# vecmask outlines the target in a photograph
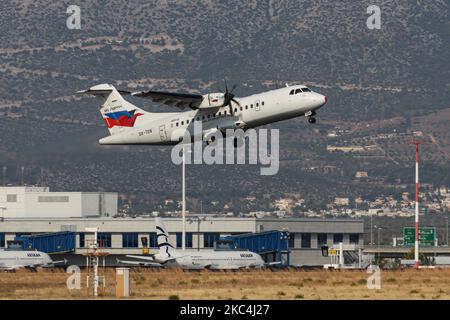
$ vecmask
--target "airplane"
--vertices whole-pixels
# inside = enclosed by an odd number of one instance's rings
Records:
[[[230,91],[225,81],[225,93],[196,94],[163,92],[153,90],[137,92],[122,91],[109,84],[100,84],[77,93],[92,95],[100,99],[101,106],[100,111],[111,136],[99,139],[100,145],[174,145],[182,141],[186,130],[191,134],[192,140],[197,139],[200,133],[201,140],[210,143],[214,142],[216,133],[224,133],[228,129],[240,129],[244,130],[305,115],[312,124],[316,122],[316,111],[327,103],[328,98],[311,90],[306,85],[297,85],[289,86],[240,98],[235,97],[233,93],[234,85]],[[171,112],[155,113],[144,111],[124,99],[122,95],[129,95],[146,99],[166,105],[178,107],[182,112]],[[195,122],[202,124],[202,132],[198,133],[194,132],[194,126]]]
[[[11,271],[22,268],[28,268],[35,269],[38,267],[53,267],[57,264],[62,263],[67,263],[66,260],[62,261],[53,261],[47,253],[42,252],[38,251],[34,251],[10,250],[0,250],[0,270]]]
[[[142,255],[125,255],[136,260],[117,260],[118,263],[148,267],[161,267],[191,269],[234,270],[249,268],[261,268],[268,265],[277,264],[279,262],[266,264],[259,254],[248,251],[215,251],[211,250],[205,251],[176,250],[169,240],[169,234],[161,218],[157,217],[155,221],[157,234],[157,243],[159,250],[156,254]]]

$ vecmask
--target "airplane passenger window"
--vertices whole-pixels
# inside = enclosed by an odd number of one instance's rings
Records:
[[[253,108],[253,104],[252,103],[250,107]]]
[[[302,88],[302,91],[305,92],[310,92],[312,91],[308,88]]]
[[[237,108],[236,109],[235,107],[234,112],[237,112]]]
[[[264,106],[264,101],[262,101],[262,106]]]
[[[186,123],[189,124],[189,120],[187,120]]]
[[[218,115],[221,116],[221,112],[219,112]]]
[[[296,89],[295,94],[301,93],[303,91],[300,89]]]
[[[289,94],[292,95],[294,95],[294,91],[296,90],[292,89]]]
[[[248,110],[248,105],[247,106],[246,104],[245,109]]]
[[[181,125],[184,125],[184,121],[181,121]]]
[[[240,110],[241,111],[243,111],[243,107],[241,105]]]
[[[225,109],[224,113],[225,117],[227,115],[227,111]]]
[[[259,105],[259,103],[256,103],[257,108]]]
[[[178,121],[176,124],[177,128],[179,125]]]

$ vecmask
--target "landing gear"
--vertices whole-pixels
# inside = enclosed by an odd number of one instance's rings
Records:
[[[314,116],[316,115],[316,112],[314,111],[309,111],[304,115],[308,118],[308,122],[311,124],[317,123],[316,122],[316,120]]]
[[[206,144],[209,146],[210,145],[214,145],[215,141],[216,143],[216,137],[214,135],[210,135],[212,136],[210,137],[206,140]]]

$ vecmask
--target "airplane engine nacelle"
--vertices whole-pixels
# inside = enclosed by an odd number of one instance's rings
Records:
[[[221,107],[223,105],[224,101],[224,94],[222,93],[212,93],[202,96],[204,97],[202,102],[199,107],[200,109],[213,108]]]

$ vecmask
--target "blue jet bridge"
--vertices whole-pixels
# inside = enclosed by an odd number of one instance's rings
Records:
[[[76,236],[74,232],[64,231],[62,232],[48,233],[28,235],[16,236],[14,240],[14,243],[22,248],[22,250],[36,250],[51,254],[58,253],[66,253],[75,251],[75,240]]]
[[[290,263],[289,236],[289,232],[285,231],[264,231],[264,232],[233,235],[222,237],[220,239],[216,244],[216,250],[237,250],[242,249],[251,251],[260,254],[266,263],[281,261],[280,262],[279,267],[288,267]]]

